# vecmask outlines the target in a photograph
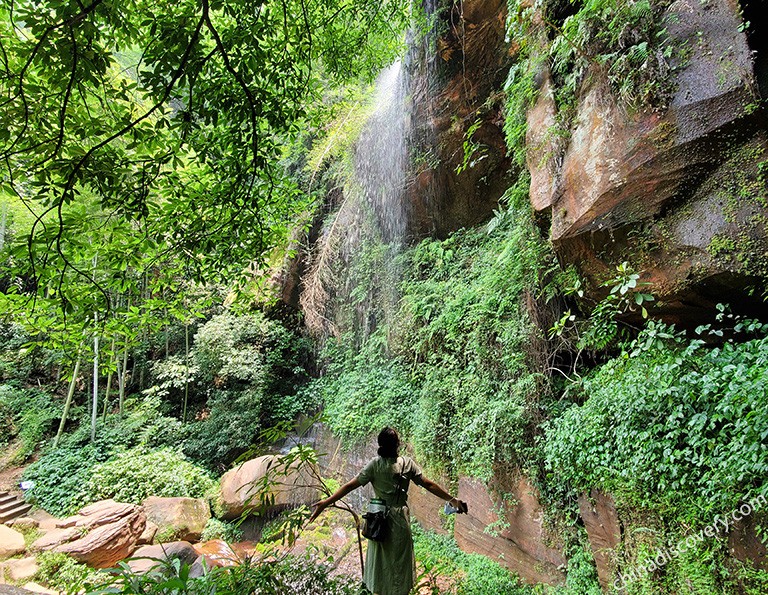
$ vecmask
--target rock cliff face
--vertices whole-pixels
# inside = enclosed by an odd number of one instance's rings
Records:
[[[750,289],[759,288],[768,272],[768,215],[764,166],[768,139],[752,52],[741,26],[738,4],[729,0],[698,1],[678,0],[669,7],[665,22],[675,48],[688,48],[673,77],[677,89],[668,110],[627,113],[613,96],[599,67],[594,67],[577,98],[575,123],[567,146],[549,138],[556,111],[550,78],[545,71],[537,102],[528,115],[528,166],[532,173],[531,202],[548,231],[561,263],[574,265],[591,283],[593,299],[601,298],[599,286],[621,261],[629,261],[663,305],[660,311],[674,321],[691,322],[701,320],[702,312],[725,298],[759,308],[759,301],[749,297]]]
[[[438,36],[413,49],[408,66],[411,82],[413,133],[410,158],[411,173],[406,195],[409,235],[418,238],[429,236],[443,237],[461,227],[476,225],[489,217],[512,180],[503,131],[502,90],[510,65],[508,44],[505,39],[506,0],[469,0],[444,9],[433,8]],[[465,153],[465,139],[474,145],[474,150]]]
[[[768,130],[761,97],[764,58],[749,45],[735,0],[676,0],[667,9],[667,29],[675,46],[687,49],[674,71],[676,90],[667,110],[631,112],[621,105],[610,88],[602,67],[594,65],[577,93],[573,125],[567,140],[551,131],[558,125],[553,80],[545,67],[538,75],[538,97],[528,112],[527,163],[531,176],[530,200],[542,230],[549,236],[562,266],[573,265],[588,282],[587,297],[599,301],[604,295],[603,283],[621,262],[628,261],[658,300],[657,312],[673,322],[692,324],[706,319],[719,301],[730,301],[735,308],[765,317],[762,297],[768,272]],[[412,129],[409,182],[406,192],[409,238],[442,237],[457,229],[487,221],[503,193],[517,176],[504,142],[500,92],[510,65],[509,43],[505,39],[506,2],[469,0],[437,14],[437,40],[413,52],[406,67],[410,77]],[[523,476],[503,486],[518,504],[506,508],[488,487],[467,477],[459,479],[459,496],[470,503],[470,515],[457,517],[455,536],[462,549],[487,555],[513,570],[530,583],[562,584],[566,562],[559,539],[546,531],[537,492]],[[614,551],[623,539],[620,517],[609,494],[594,492],[579,499],[579,509],[604,589],[614,575]],[[341,445],[325,431],[314,437],[324,468],[352,478],[375,453],[372,446],[339,455]],[[442,532],[438,500],[416,488],[409,497],[413,515],[426,527]],[[731,534],[730,545],[736,558],[755,560],[766,554],[746,523]],[[358,507],[370,494],[356,491]]]

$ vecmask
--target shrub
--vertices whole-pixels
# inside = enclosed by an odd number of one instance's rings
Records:
[[[41,553],[37,558],[38,570],[35,576],[36,581],[70,595],[79,594],[86,582],[92,582],[100,578],[100,573],[77,561],[66,554],[55,552],[47,551]]]
[[[64,516],[75,513],[83,504],[83,489],[91,475],[92,467],[99,462],[105,461],[109,456],[99,445],[85,444],[87,445],[70,445],[47,451],[37,461],[26,468],[22,479],[34,481],[34,487],[26,492],[25,498],[48,512],[57,516]]]
[[[203,542],[215,539],[223,540],[230,543],[241,541],[243,533],[236,524],[220,520],[216,518],[211,518],[207,522],[200,539]]]
[[[489,558],[478,554],[469,554],[461,551],[451,537],[440,535],[426,531],[414,524],[412,528],[414,537],[414,548],[417,561],[425,568],[425,578],[427,583],[434,583],[435,576],[444,576],[450,578],[452,585],[448,592],[458,595],[496,595],[502,593],[506,595],[529,595],[533,592],[531,588],[523,585],[517,577]],[[440,593],[446,593],[444,586]]]
[[[281,594],[286,593],[316,593],[326,595],[357,595],[359,591],[355,581],[346,577],[330,577],[330,568],[304,557],[285,556],[257,562],[249,557],[240,565],[229,568],[214,567],[202,577],[192,579],[189,575],[190,567],[177,560],[164,563],[158,571],[142,575],[133,573],[124,563],[112,573],[107,586],[87,587],[84,593],[91,594],[121,593],[125,595],[155,594],[160,595],[241,595],[245,593]]]
[[[13,390],[9,385],[2,385],[0,388],[0,447],[6,445],[17,435],[18,431],[15,422],[15,412],[7,395],[8,392]]]
[[[148,496],[171,497],[203,497],[211,488],[214,481],[204,470],[191,463],[181,454],[169,449],[150,451],[136,449],[119,454],[114,459],[94,466],[82,494],[83,501],[90,502],[110,498],[123,502],[139,504]]]
[[[223,314],[214,317],[197,332],[191,357],[197,371],[199,385],[207,396],[207,401],[196,422],[187,426],[188,437],[182,446],[186,455],[212,469],[224,468],[252,444],[263,428],[294,418],[312,406],[311,394],[300,389],[308,378],[303,365],[307,356],[307,344],[280,324],[259,314],[240,316]]]
[[[710,522],[715,514],[726,514],[741,502],[756,496],[768,496],[768,452],[764,447],[768,431],[768,338],[753,339],[740,344],[729,340],[719,347],[707,348],[701,339],[689,341],[669,327],[652,323],[622,355],[604,365],[583,381],[580,391],[587,399],[583,405],[572,405],[562,416],[547,423],[544,448],[551,484],[562,490],[583,491],[597,486],[624,497],[628,502],[654,508],[668,506],[688,522]]]
[[[410,384],[408,374],[402,365],[383,354],[375,338],[371,337],[361,351],[354,355],[353,337],[347,336],[337,344],[330,344],[327,352],[333,359],[328,364],[326,374],[313,385],[325,405],[325,412],[329,425],[337,435],[350,442],[356,442],[366,438],[386,425],[396,426],[405,434],[409,434],[415,388]]]
[[[597,571],[592,553],[584,546],[575,548],[568,560],[566,580],[565,586],[556,590],[556,595],[601,595],[602,591],[598,581]]]
[[[30,341],[30,337],[19,324],[0,322],[0,380],[6,381],[13,379],[25,380],[32,372],[34,368],[34,360],[31,352],[22,348]]]
[[[281,381],[300,382],[303,372],[302,365],[306,357],[308,347],[305,341],[296,336],[278,322],[268,320],[261,312],[242,316],[223,314],[214,317],[199,329],[194,338],[194,347],[191,355],[198,368],[202,381],[230,387],[240,384],[263,386],[266,391],[291,392],[294,387],[281,387]]]
[[[264,393],[257,388],[248,388],[241,390],[214,390],[208,402],[209,409],[204,419],[193,423],[188,427],[189,436],[184,442],[182,448],[186,455],[212,469],[223,467],[245,451],[255,440],[262,428],[262,419],[265,415],[264,410]]]
[[[1,440],[7,442],[11,439],[18,436],[20,443],[20,447],[14,458],[14,463],[23,463],[38,448],[45,438],[53,432],[61,415],[61,405],[55,397],[44,391],[37,389],[29,389],[19,388],[12,384],[5,384],[0,386],[0,429],[4,429],[8,432],[0,432]]]

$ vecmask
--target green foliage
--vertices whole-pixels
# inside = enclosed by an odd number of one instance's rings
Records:
[[[73,513],[86,502],[84,492],[96,464],[108,461],[119,453],[135,447],[152,448],[175,445],[183,435],[179,422],[172,418],[163,417],[160,411],[160,402],[156,399],[148,399],[138,402],[130,400],[126,403],[126,416],[110,416],[98,428],[95,442],[90,443],[90,429],[87,423],[80,425],[77,430],[65,436],[57,449],[50,448],[42,452],[39,459],[25,469],[23,477],[35,482],[35,486],[25,494],[28,499],[52,514],[64,515]]]
[[[517,166],[522,169],[526,167],[526,157],[525,140],[527,129],[527,110],[535,102],[538,92],[535,80],[535,73],[542,65],[542,59],[537,57],[529,47],[530,39],[528,32],[531,14],[530,10],[524,10],[518,0],[509,0],[508,5],[510,16],[507,23],[507,35],[519,45],[518,55],[508,74],[504,89],[506,96],[504,129],[507,146]]]
[[[21,463],[26,461],[55,427],[56,422],[60,415],[60,405],[55,398],[46,392],[33,388],[25,389],[19,388],[14,384],[1,384],[0,389],[0,429],[5,430],[0,433],[0,442],[7,442],[18,436],[20,443],[19,449],[14,456],[14,462]]]
[[[587,0],[583,2],[572,0],[547,0],[533,5],[515,0],[508,0],[507,34],[517,51],[505,85],[507,101],[504,127],[508,147],[519,167],[524,168],[526,164],[525,136],[527,131],[526,110],[535,102],[543,71],[551,72],[558,111],[556,125],[550,130],[551,134],[564,137],[569,135],[575,113],[577,94],[588,76],[605,78],[624,105],[637,110],[648,109],[665,110],[674,92],[671,63],[675,51],[666,32],[664,13],[670,2],[666,0]]]
[[[640,274],[634,271],[627,262],[622,262],[616,269],[614,276],[603,282],[600,287],[610,288],[608,295],[594,305],[587,318],[579,319],[570,309],[565,311],[561,317],[549,330],[549,337],[575,335],[575,347],[580,350],[589,349],[600,351],[614,345],[621,336],[620,318],[629,313],[639,311],[643,318],[648,318],[648,312],[646,308],[655,298],[644,289],[649,283],[639,282]],[[569,271],[561,276],[560,282],[564,295],[575,295],[583,299],[584,291],[581,279],[577,277],[575,271]]]
[[[417,416],[413,422],[413,439],[420,452],[437,461],[454,461],[465,471],[475,476],[488,478],[495,460],[520,462],[526,455],[528,442],[525,437],[530,428],[538,382],[530,343],[537,332],[523,304],[523,297],[541,292],[544,276],[552,265],[551,254],[536,232],[526,200],[527,180],[522,180],[507,193],[508,208],[497,215],[487,229],[460,231],[444,241],[425,240],[406,255],[406,267],[396,347],[404,361],[409,362],[418,391]]]
[[[460,550],[452,538],[425,531],[417,525],[412,525],[415,555],[418,563],[424,567],[425,571],[419,582],[434,585],[431,592],[435,593],[459,595],[496,595],[500,593],[507,595],[528,595],[534,592],[530,587],[523,585],[519,579],[490,558],[476,554],[468,554]],[[438,591],[434,581],[437,576],[447,576],[451,583],[449,590],[442,589]]]
[[[670,3],[666,0],[589,0],[579,3],[577,12],[560,23],[554,11],[562,3],[556,0],[546,3],[545,21],[554,37],[549,50],[552,63],[552,73],[558,87],[556,94],[562,109],[572,109],[568,104],[573,101],[579,86],[590,68],[603,70],[613,89],[626,105],[639,109],[648,108],[665,109],[672,95],[671,70],[670,61],[673,49],[669,42],[663,17],[664,11]]]
[[[642,543],[633,551],[624,551],[624,560],[619,561],[622,570],[615,585],[623,588],[611,592],[632,595],[654,595],[658,593],[690,593],[696,595],[709,595],[713,593],[729,594],[734,593],[753,595],[763,593],[768,581],[768,573],[758,570],[750,563],[743,563],[729,556],[728,539],[723,537],[698,541],[679,550],[675,549],[677,540],[685,539],[673,530],[655,539],[657,547],[650,547],[650,543]],[[670,556],[671,551],[677,552]]]
[[[41,553],[36,559],[38,570],[35,576],[37,582],[59,591],[68,595],[74,595],[79,594],[86,582],[92,582],[99,579],[99,573],[64,553],[47,551]]]
[[[242,541],[242,532],[236,524],[220,520],[216,518],[212,518],[208,520],[199,540],[203,542],[216,539],[222,540],[231,543]]]
[[[437,465],[454,464],[463,472],[488,479],[496,461],[522,461],[530,452],[530,433],[536,408],[534,396],[541,387],[529,346],[536,332],[522,299],[542,291],[543,278],[553,265],[552,254],[535,229],[527,202],[527,179],[520,180],[505,196],[506,205],[485,228],[458,231],[443,241],[427,239],[402,254],[395,266],[402,276],[397,314],[387,317],[388,302],[369,297],[387,295],[385,275],[378,273],[383,267],[355,265],[352,296],[340,309],[355,312],[362,308],[377,325],[372,332],[364,325],[350,325],[350,334],[325,346],[325,373],[314,385],[322,397],[331,427],[345,439],[358,441],[378,431],[384,425],[395,425],[416,447],[420,456]],[[368,246],[360,253],[379,256],[387,251]]]
[[[196,335],[192,357],[199,367],[201,380],[223,386],[232,387],[241,383],[264,388],[269,391],[275,391],[287,381],[295,383],[285,389],[288,393],[301,383],[304,372],[301,366],[305,362],[308,345],[284,326],[266,318],[261,312],[248,315],[238,316],[230,314],[218,315],[202,326]]]
[[[22,479],[34,481],[35,486],[25,493],[26,499],[50,513],[59,516],[64,516],[75,513],[82,504],[79,495],[89,479],[92,467],[98,463],[106,460],[110,456],[98,446],[88,444],[84,445],[68,445],[44,453],[40,458],[25,469]]]
[[[6,323],[0,320],[0,381],[23,380],[29,377],[34,369],[34,361],[29,350],[24,348],[31,338],[20,325],[13,323]]]
[[[768,571],[756,569],[749,563],[738,565],[735,573],[736,579],[746,595],[760,595],[768,591]]]
[[[106,595],[114,592],[129,595],[240,595],[244,593],[258,593],[264,595],[282,595],[288,593],[321,593],[325,595],[355,595],[360,592],[353,580],[343,577],[331,578],[329,568],[305,557],[283,556],[259,561],[248,558],[240,565],[229,568],[213,567],[203,577],[195,578],[189,576],[190,566],[177,560],[163,563],[158,570],[143,575],[135,574],[122,562],[104,585],[86,588],[87,595]]]
[[[186,455],[212,469],[225,465],[239,455],[253,443],[262,425],[262,420],[265,415],[264,393],[257,389],[246,389],[238,391],[214,390],[207,403],[208,410],[204,419],[192,423],[189,427],[189,436],[183,443],[182,447]]]
[[[463,156],[462,163],[457,166],[456,173],[460,174],[467,169],[473,167],[482,160],[487,157],[487,150],[479,143],[473,137],[482,124],[482,120],[478,119],[468,127],[464,134],[463,149]]]
[[[0,108],[0,118],[6,125],[0,133],[0,155],[3,165],[1,196],[21,197],[36,223],[19,235],[14,257],[17,272],[34,280],[25,288],[47,296],[50,291],[66,296],[61,306],[82,315],[95,309],[84,305],[109,299],[106,290],[118,292],[134,282],[132,271],[153,274],[152,284],[167,280],[182,267],[200,279],[241,272],[284,234],[291,213],[301,198],[280,168],[282,146],[308,116],[308,106],[329,82],[370,77],[397,55],[408,16],[408,3],[396,1],[347,3],[336,0],[312,4],[245,0],[223,3],[136,2],[117,9],[100,2],[75,6],[61,0],[7,3],[0,11],[0,36],[3,40],[0,91],[5,99]],[[85,264],[96,251],[111,262],[96,291],[83,291],[89,281]],[[92,222],[92,227],[105,226],[98,242],[82,228]],[[87,211],[97,204],[101,209],[96,221]]]
[[[592,554],[587,547],[581,546],[576,548],[568,559],[566,582],[564,587],[558,588],[553,592],[557,595],[601,595],[602,591],[598,581],[597,571]]]
[[[109,498],[122,502],[139,504],[149,496],[168,497],[203,497],[211,488],[214,481],[205,471],[191,463],[182,455],[170,448],[153,451],[133,450],[125,452],[106,462],[97,464],[91,469],[88,480],[80,497],[86,503]]]
[[[397,425],[404,433],[410,430],[411,406],[414,388],[410,383],[408,371],[399,363],[390,359],[382,352],[381,335],[377,331],[357,354],[351,336],[346,336],[339,343],[331,342],[326,347],[325,356],[328,361],[325,375],[313,385],[325,405],[325,412],[328,422],[336,434],[350,442],[360,441],[387,425]]]
[[[190,357],[198,378],[191,390],[207,396],[206,402],[200,405],[199,419],[188,427],[189,436],[183,446],[185,454],[213,468],[224,466],[232,461],[254,442],[262,428],[295,418],[299,414],[313,407],[313,396],[301,387],[308,377],[304,368],[308,351],[307,343],[280,324],[257,313],[239,316],[224,314],[215,316],[198,330]],[[176,363],[158,365],[158,370],[165,370]]]
[[[749,321],[738,322],[731,332],[747,337],[761,335],[740,344],[729,338],[719,347],[705,348],[702,339],[687,340],[673,328],[652,322],[621,356],[607,363],[583,381],[578,390],[587,399],[583,405],[572,405],[562,416],[545,424],[546,434],[543,444],[551,484],[563,493],[601,487],[633,503],[675,514],[688,523],[707,524],[717,514],[724,514],[751,497],[768,495],[768,460],[764,446],[768,431],[768,415],[765,411],[768,350],[765,326]],[[698,332],[723,335],[723,331],[701,327]]]

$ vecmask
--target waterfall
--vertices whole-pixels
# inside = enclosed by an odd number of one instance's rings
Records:
[[[373,103],[374,109],[355,147],[355,174],[364,198],[375,214],[382,240],[400,246],[404,241],[406,229],[406,210],[404,204],[404,192],[407,168],[407,156],[408,116],[405,102],[406,96],[402,62],[397,61],[382,72],[378,78]]]
[[[303,288],[300,300],[307,328],[319,337],[338,336],[354,329],[359,337],[367,337],[382,323],[391,323],[399,308],[399,286],[402,276],[399,256],[408,243],[424,231],[423,222],[432,220],[432,196],[435,191],[434,177],[431,173],[437,163],[432,117],[434,110],[429,87],[436,82],[433,63],[423,66],[435,43],[434,25],[411,35],[407,55],[382,71],[376,80],[363,126],[351,152],[352,162],[351,172],[342,174],[343,193],[333,196],[339,206],[324,222],[303,281]]]

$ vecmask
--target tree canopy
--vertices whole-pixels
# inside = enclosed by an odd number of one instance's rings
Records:
[[[112,307],[118,298],[148,283],[178,291],[178,279],[218,280],[258,259],[284,230],[301,203],[299,191],[278,163],[301,124],[311,118],[310,105],[328,83],[370,76],[397,54],[410,7],[401,0],[89,0],[1,0],[0,15],[0,199],[22,220],[1,273],[3,298],[57,299],[66,309],[77,303],[81,312]]]

